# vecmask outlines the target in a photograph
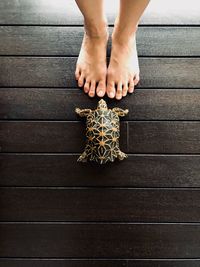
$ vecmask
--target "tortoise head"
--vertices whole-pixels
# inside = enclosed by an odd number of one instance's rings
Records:
[[[98,103],[97,109],[102,109],[107,110],[107,104],[106,103],[102,98]]]

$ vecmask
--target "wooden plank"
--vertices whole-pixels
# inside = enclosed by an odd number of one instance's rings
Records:
[[[72,189],[68,188],[15,188],[0,188],[0,200],[1,206],[0,221],[82,221],[89,222],[87,221],[138,222],[200,222],[200,194],[199,190],[177,189],[143,189],[121,188],[117,189],[103,188],[76,188]]]
[[[99,98],[92,99],[84,95],[81,89],[58,89],[49,88],[45,89],[35,88],[0,88],[0,104],[1,108],[0,113],[0,119],[24,119],[29,120],[33,119],[50,120],[79,120],[79,118],[74,111],[75,107],[95,109]],[[106,98],[109,108],[116,106],[129,109],[129,114],[121,120],[198,120],[200,116],[200,90],[196,89],[138,89],[135,90],[134,95],[130,95],[119,101]]]
[[[142,122],[144,123],[136,122],[129,122],[129,134],[128,151],[135,153],[200,153],[200,138],[199,134],[200,128],[200,122],[161,122],[155,121],[157,122]]]
[[[37,264],[37,267],[88,267],[106,267],[104,266],[111,267],[115,267],[113,266],[120,267],[127,267],[126,260],[96,260],[90,259],[92,260],[85,259],[81,260],[73,259],[22,259],[5,259],[1,260],[0,258],[0,267],[35,267]],[[183,267],[185,267],[184,264]],[[195,264],[194,267],[196,267]]]
[[[82,16],[73,0],[63,1],[65,0],[57,0],[56,3],[52,1],[46,1],[20,0],[20,2],[13,0],[1,0],[0,5],[0,24],[47,24],[63,25],[78,24],[83,24],[83,20]],[[149,5],[141,21],[142,24],[192,24],[196,25],[200,24],[200,20],[199,16],[200,10],[198,0],[192,0],[189,2],[179,2],[179,0],[174,1],[170,0],[164,3],[159,0],[152,0]],[[114,0],[105,1],[106,7],[106,12],[109,23],[113,24],[118,10],[118,3]]]
[[[0,26],[0,55],[38,55],[42,56],[47,55],[56,56],[78,56],[83,36],[83,27],[56,27],[14,26]],[[138,52],[139,56],[200,56],[200,47],[199,43],[200,35],[200,27],[139,27],[137,35]],[[111,42],[109,42],[108,55],[110,54],[110,50]],[[110,27],[110,34],[114,28]]]
[[[0,257],[52,257],[107,258],[172,258],[199,258],[200,234],[200,224],[152,224],[100,223],[86,223],[82,224],[78,223],[30,223],[1,223],[0,232],[0,241],[4,245],[0,247]]]
[[[129,155],[129,158],[121,162],[116,162],[114,166],[110,164],[103,166],[88,164],[77,164],[78,155],[54,154],[0,154],[0,160],[1,164],[0,171],[1,175],[0,186],[89,186],[138,187],[200,187],[200,156],[194,156],[190,155],[186,156],[180,155]]]
[[[8,57],[0,57],[0,70],[1,74],[0,79],[0,86],[3,87],[76,87],[77,83],[74,77],[74,73],[76,61],[76,57]],[[200,84],[200,62],[199,58],[140,58],[141,78],[140,87],[161,88],[199,88]]]
[[[141,260],[136,261],[132,260],[129,260],[128,263],[128,267],[189,267],[187,266],[194,267],[198,267],[200,263],[198,259],[196,260],[173,260],[169,259],[167,260],[151,260],[153,261],[145,260],[147,261]]]
[[[28,259],[21,259],[14,258],[10,259],[0,259],[0,267],[35,267],[37,263],[37,267],[74,267],[106,267],[104,266],[111,267],[148,267],[186,267],[190,266],[191,267],[199,267],[200,263],[198,259],[182,260],[170,260],[172,259],[166,260],[125,260],[115,259],[117,260],[111,259],[97,259],[99,260],[93,259],[34,259],[36,258]]]
[[[29,121],[22,121],[16,122],[2,121],[0,127],[1,125],[0,139],[1,137],[1,152],[73,152],[80,152],[83,150],[85,141],[84,128],[84,122],[69,122],[57,121],[53,122]],[[132,153],[184,153],[182,154],[200,153],[200,138],[199,134],[200,128],[200,122],[162,121],[137,121],[133,122],[121,122],[121,149],[127,152]],[[128,135],[126,127],[128,124]],[[128,145],[127,142],[127,136],[128,138]]]
[[[146,56],[200,56],[200,45],[198,40],[200,39],[200,31],[198,27],[193,28],[189,27],[142,27],[138,29],[137,38],[137,44],[139,55]],[[187,39],[186,36],[191,36]]]

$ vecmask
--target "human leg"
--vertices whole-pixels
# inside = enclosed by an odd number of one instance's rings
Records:
[[[134,86],[138,84],[139,80],[139,68],[137,51],[136,46],[136,38],[135,38],[139,20],[150,0],[120,0],[120,9],[118,17],[116,18],[115,25],[112,36],[112,45],[111,56],[107,74],[107,88],[106,90],[109,97],[113,98],[120,99],[124,96],[126,96],[127,92],[132,93],[134,90]]]
[[[80,53],[78,58],[76,67],[75,76],[78,81],[79,87],[84,87],[84,91],[91,97],[94,97],[96,92],[99,97],[103,97],[105,93],[106,89],[106,74],[107,70],[106,59],[106,51],[107,47],[108,35],[107,23],[104,12],[103,4],[103,0],[76,0],[78,6],[82,13],[84,17],[84,25],[85,31]]]

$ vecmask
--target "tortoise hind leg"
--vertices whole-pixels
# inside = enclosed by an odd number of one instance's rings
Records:
[[[84,151],[80,156],[77,161],[80,162],[87,162],[87,158],[88,156],[86,152]]]
[[[119,160],[123,160],[129,156],[123,152],[120,150],[119,150],[117,154],[117,156]]]

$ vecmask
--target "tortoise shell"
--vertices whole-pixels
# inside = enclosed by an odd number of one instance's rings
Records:
[[[84,151],[79,158],[78,161],[86,162],[88,160],[97,162],[101,164],[108,162],[113,162],[117,158],[120,160],[122,160],[128,156],[119,149],[120,124],[119,116],[125,116],[128,112],[128,110],[123,110],[119,108],[108,109],[106,102],[102,98],[98,103],[97,109],[93,110],[89,109],[82,109],[76,108],[76,113],[82,117],[86,116],[87,120],[86,136],[87,138],[86,146]]]

